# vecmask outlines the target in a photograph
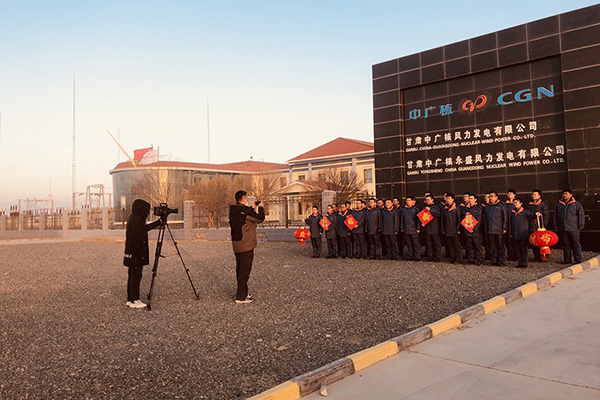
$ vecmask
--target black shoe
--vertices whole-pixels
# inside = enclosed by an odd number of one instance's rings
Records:
[[[563,264],[571,265],[572,264],[571,261],[562,261],[562,265]]]
[[[413,259],[414,262],[420,262],[420,259]]]

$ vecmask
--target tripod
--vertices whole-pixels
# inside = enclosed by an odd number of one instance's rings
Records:
[[[151,281],[150,290],[148,294],[147,304],[147,308],[150,312],[151,308],[151,302],[152,296],[155,280],[157,274],[158,264],[160,257],[165,257],[161,255],[162,247],[163,242],[165,234],[165,230],[168,230],[178,255],[181,261],[194,293],[197,301],[200,298],[195,288],[191,278],[189,274],[189,270],[186,266],[178,247],[177,244],[167,223],[165,219],[159,227],[158,237],[153,268],[152,271],[152,277]]]

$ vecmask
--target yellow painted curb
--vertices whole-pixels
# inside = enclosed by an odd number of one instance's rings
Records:
[[[397,342],[387,341],[380,344],[348,356],[354,363],[355,373],[373,364],[398,353],[398,347]]]
[[[300,389],[297,383],[291,381],[287,381],[271,389],[250,398],[247,400],[295,400],[300,398]]]
[[[572,270],[573,274],[577,274],[582,272],[583,271],[583,267],[579,264],[569,267]]]
[[[591,267],[599,265],[599,261],[598,257],[595,257],[589,260],[590,266]]]
[[[453,314],[443,319],[427,325],[429,327],[432,329],[432,336],[436,336],[456,327],[461,325],[462,321],[460,315]]]
[[[556,283],[562,279],[562,274],[558,272],[557,272],[548,276],[548,277],[550,280],[550,284]]]
[[[517,288],[521,291],[522,295],[523,298],[528,296],[534,293],[538,290],[537,285],[534,283],[530,283]]]
[[[496,296],[496,297],[481,303],[483,305],[484,309],[484,313],[487,314],[493,311],[506,305],[506,301],[504,297],[502,296]]]

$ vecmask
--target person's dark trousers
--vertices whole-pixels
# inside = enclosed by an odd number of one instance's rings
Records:
[[[526,267],[528,263],[528,239],[522,239],[520,240],[513,240],[514,247],[517,259],[518,266]]]
[[[560,238],[563,245],[563,257],[565,262],[571,262],[571,258],[574,257],[575,263],[579,263],[582,262],[582,251],[580,241],[580,231],[559,231]]]
[[[466,236],[466,247],[467,257],[470,263],[482,263],[483,259],[482,236]]]
[[[367,254],[366,242],[364,233],[353,233],[352,235],[354,247],[354,257],[357,258],[366,258]]]
[[[351,237],[348,235],[344,236],[341,236],[340,239],[339,255],[342,257],[352,257],[352,252]]]
[[[407,246],[407,250],[406,254],[408,260],[413,260],[417,261],[420,260],[420,243],[418,234],[405,234],[404,237]]]
[[[441,245],[443,246],[444,250],[444,256],[448,258],[450,253],[448,245],[448,241],[445,235],[440,235]]]
[[[236,261],[236,267],[237,287],[236,300],[245,300],[248,294],[248,287],[247,285],[252,266],[253,259],[254,253],[254,249],[249,251],[240,253],[235,253]]]
[[[452,262],[461,261],[462,259],[462,249],[460,243],[460,239],[458,235],[453,236],[446,236],[447,248],[449,252],[449,257]]]
[[[388,257],[387,245],[385,237],[386,236],[382,233],[379,234],[379,239],[381,246],[381,253],[382,257]]]
[[[382,254],[382,247],[379,238],[379,234],[373,234],[375,235],[368,234],[367,237],[367,241],[369,252],[369,256],[372,258],[377,258],[377,259],[381,258]]]
[[[483,237],[483,241],[485,248],[485,259],[487,260],[491,260],[491,247],[489,234],[486,232],[484,232]]]
[[[337,243],[338,239],[336,238],[334,239],[327,239],[328,255],[329,258],[333,258],[337,257]]]
[[[127,301],[132,302],[140,299],[140,284],[142,277],[142,273],[143,267],[139,266],[128,267],[127,297]]]
[[[391,260],[395,260],[399,258],[398,250],[397,246],[396,237],[395,235],[384,235],[384,237],[386,245],[388,257]]]
[[[404,236],[403,232],[398,232],[396,236],[397,242],[398,256],[401,257],[403,256],[404,252]]]
[[[312,237],[311,235],[311,242],[313,253],[313,257],[320,257],[321,253],[321,244],[322,246],[321,239],[321,235],[318,235],[318,237]]]
[[[425,236],[426,248],[428,260],[433,261],[441,261],[442,254],[441,247],[441,243],[439,234],[435,233],[436,234],[426,234]]]
[[[505,263],[505,247],[503,241],[503,234],[489,234],[490,246],[491,263],[501,265]]]
[[[517,261],[517,251],[514,244],[514,241],[510,236],[507,232],[504,237],[506,246],[507,254],[507,259],[511,261]]]

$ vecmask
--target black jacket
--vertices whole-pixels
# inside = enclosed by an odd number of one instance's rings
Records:
[[[356,209],[351,211],[351,213],[355,219],[356,219],[357,223],[356,227],[352,230],[352,233],[363,234],[367,232],[365,232],[366,218],[366,212],[367,210],[368,209],[364,208],[361,210]]]
[[[460,211],[457,207],[455,202],[451,207],[446,206],[443,211],[442,216],[442,229],[445,236],[450,237],[458,235],[458,231],[460,227]]]
[[[478,236],[482,236],[484,232],[485,220],[485,213],[484,209],[481,205],[477,204],[475,206],[469,207],[465,207],[463,210],[463,214],[461,217],[461,222],[465,217],[467,213],[471,214],[474,219],[478,221],[477,225],[474,227],[473,232],[470,232],[461,225],[463,233],[466,237]]]
[[[322,218],[321,213],[316,216],[315,216],[311,214],[310,216],[305,219],[305,223],[309,226],[309,230],[311,234],[311,238],[316,238],[317,235],[321,235],[323,231],[323,229],[321,225],[320,226],[320,222]]]
[[[231,229],[231,235],[233,250],[236,253],[243,253],[254,249],[257,245],[256,226],[265,219],[265,214],[264,207],[258,207],[258,212],[253,209],[255,208],[240,203],[230,206],[229,221]]]
[[[508,231],[508,216],[505,204],[499,201],[495,204],[489,204],[485,207],[486,219],[486,226],[488,234],[503,234],[503,231]]]
[[[549,207],[547,203],[541,199],[536,202],[532,201],[528,204],[527,209],[534,214],[538,212],[542,213],[543,227],[547,228],[550,221],[550,214]],[[529,231],[532,232],[537,231],[538,228],[540,228],[537,218],[535,218],[529,221]]]
[[[399,217],[399,213],[394,209],[390,210],[384,209],[381,213],[381,233],[385,235],[393,235],[397,233],[399,229],[400,224]]]
[[[562,199],[556,203],[554,211],[554,223],[556,228],[560,231],[578,231],[584,228],[585,224],[585,214],[583,206],[573,198],[567,205]]]
[[[350,210],[346,210],[346,214],[342,214],[340,210],[338,217],[338,233],[340,237],[350,236],[350,230],[346,224],[345,223],[346,218],[351,214]]]
[[[422,228],[425,233],[429,235],[438,234],[440,233],[441,225],[441,221],[442,207],[438,204],[434,204],[429,206],[425,204],[422,209],[429,207],[429,211],[433,217],[426,225]]]
[[[325,230],[325,235],[326,239],[335,239],[339,237],[338,230],[338,219],[339,215],[335,212],[331,214],[326,214],[327,219],[331,222],[327,230]]]
[[[377,207],[373,209],[368,209],[366,212],[366,232],[370,235],[374,235],[378,234],[380,230],[381,209]]]
[[[510,213],[508,234],[515,240],[527,240],[529,237],[529,221],[535,218],[537,216],[528,210],[523,209],[518,212],[514,208]]]
[[[420,221],[417,216],[420,210],[415,206],[411,207],[405,207],[401,209],[403,215],[402,222],[402,232],[407,235],[412,235],[417,234],[418,229],[420,232],[421,226]]]
[[[137,198],[132,205],[132,213],[127,222],[126,234],[125,251],[123,264],[128,267],[141,267],[149,264],[148,231],[159,226],[161,222],[160,219],[151,223],[147,224],[145,222],[149,214],[151,206],[145,201]]]

